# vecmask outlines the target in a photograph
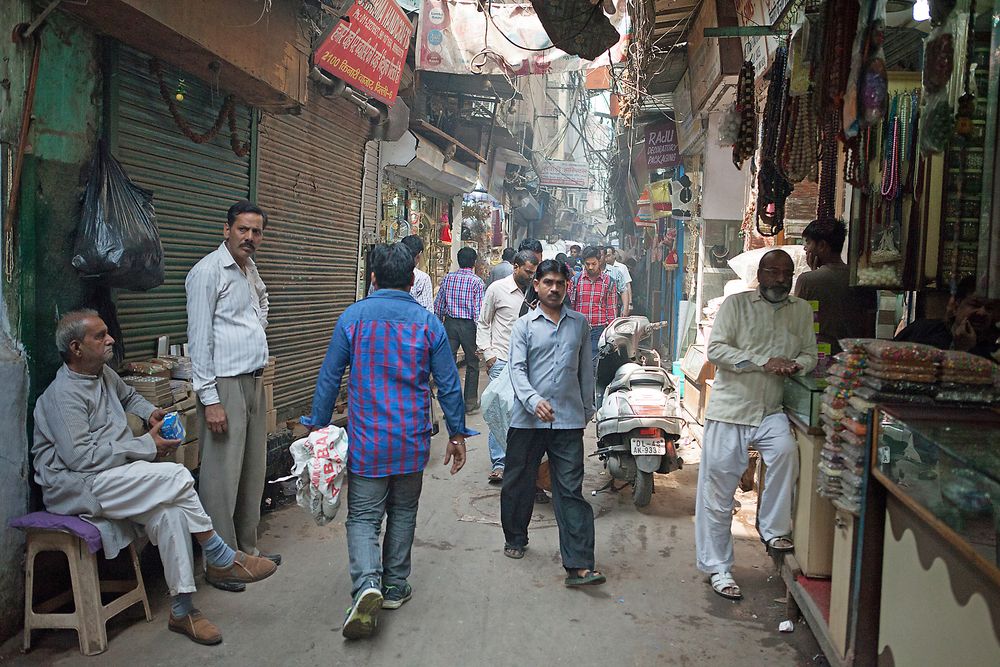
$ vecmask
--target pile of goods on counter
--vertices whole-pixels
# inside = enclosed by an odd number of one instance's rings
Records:
[[[156,460],[180,463],[190,470],[196,470],[200,465],[200,451],[199,438],[201,423],[197,408],[197,398],[193,388],[191,362],[190,357],[163,355],[146,361],[126,363],[119,371],[123,381],[134,389],[144,398],[155,406],[166,410],[170,418],[165,423],[163,432],[166,437],[172,428],[183,442],[170,455]],[[277,422],[273,399],[276,358],[270,356],[261,378],[265,392],[267,432],[271,434],[277,431]],[[133,415],[127,414],[129,425],[134,435],[140,435],[146,431],[144,421]]]
[[[1000,377],[997,366],[988,360],[962,351],[946,351],[920,344],[869,339],[848,339],[840,341],[843,351],[834,357],[834,363],[828,370],[827,385],[820,408],[822,427],[826,436],[817,473],[818,492],[839,508],[857,515],[860,509],[869,423],[868,414],[875,404],[910,403],[964,407],[992,406],[1000,397]]]

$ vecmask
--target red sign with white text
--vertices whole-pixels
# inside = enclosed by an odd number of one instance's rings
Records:
[[[349,21],[341,20],[314,54],[314,62],[316,66],[391,107],[396,99],[413,27],[410,21],[394,0],[367,0],[355,3],[348,12]]]

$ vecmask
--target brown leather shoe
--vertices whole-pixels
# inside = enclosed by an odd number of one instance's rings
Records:
[[[206,569],[206,580],[213,585],[225,584],[245,584],[260,581],[272,575],[277,569],[277,565],[267,558],[252,556],[241,551],[237,551],[233,564],[227,568],[221,568],[208,565]]]
[[[218,628],[206,618],[197,609],[193,609],[190,613],[182,617],[174,617],[171,613],[168,624],[168,630],[188,636],[194,642],[205,645],[216,645],[222,642],[222,635]]]

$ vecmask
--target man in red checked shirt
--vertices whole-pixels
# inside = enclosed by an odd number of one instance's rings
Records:
[[[473,248],[465,247],[458,251],[459,270],[447,274],[442,281],[434,305],[434,313],[443,319],[453,356],[455,356],[459,347],[463,349],[466,367],[464,394],[466,413],[470,414],[479,408],[478,391],[480,368],[480,360],[477,355],[476,330],[485,291],[485,284],[474,272],[478,254]]]
[[[618,297],[617,287],[610,275],[602,272],[600,249],[589,245],[582,253],[584,271],[576,275],[570,284],[570,306],[585,316],[591,328],[590,333],[592,357],[596,368],[599,339],[604,330],[616,317],[616,308]]]

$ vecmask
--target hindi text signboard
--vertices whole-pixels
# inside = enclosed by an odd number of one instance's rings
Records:
[[[539,176],[539,186],[586,189],[590,188],[590,170],[588,162],[579,162],[560,160],[548,160],[542,167]]]
[[[413,27],[410,21],[394,0],[369,0],[354,3],[347,14],[348,20],[340,20],[330,34],[313,55],[316,66],[388,105],[393,105],[396,99]]]

